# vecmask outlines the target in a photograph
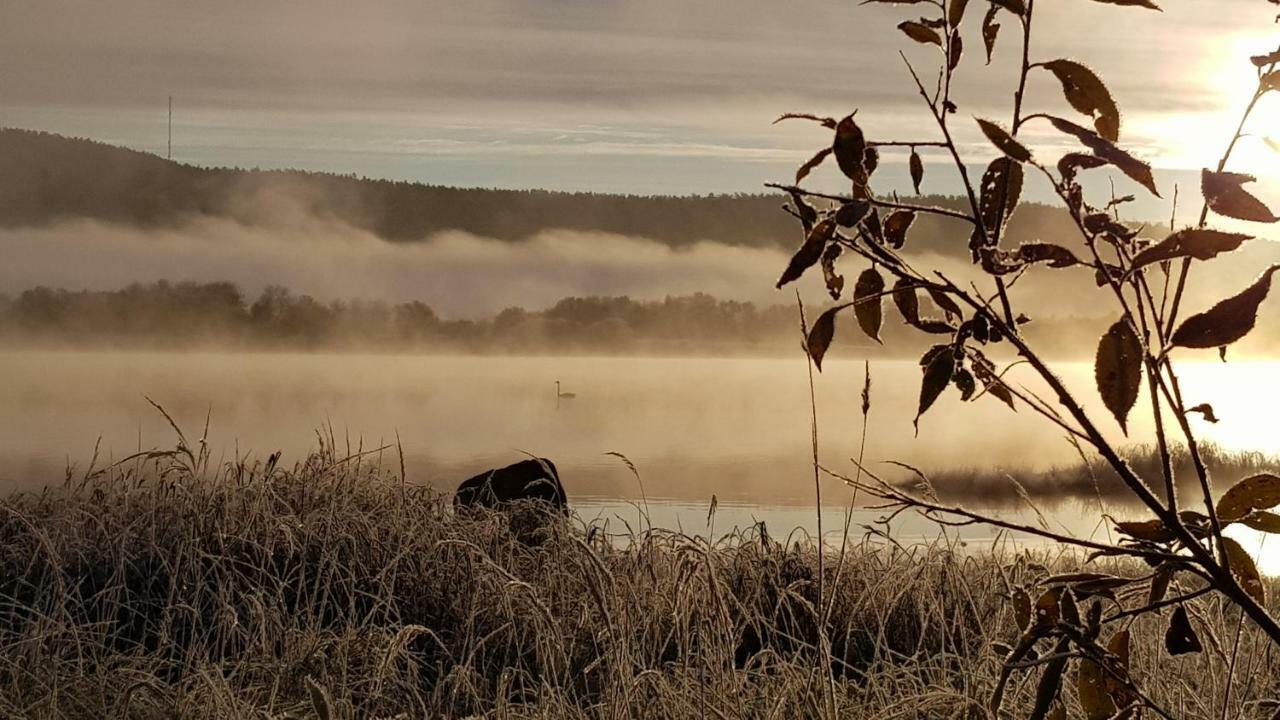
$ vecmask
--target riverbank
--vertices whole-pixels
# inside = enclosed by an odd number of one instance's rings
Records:
[[[940,542],[911,548],[869,541],[826,556],[822,604],[814,550],[753,529],[712,540],[663,530],[633,535],[624,545],[574,520],[548,523],[538,513],[456,515],[448,497],[406,482],[392,456],[350,456],[329,443],[294,466],[266,459],[213,464],[198,441],[148,454],[70,479],[61,489],[5,497],[0,510],[0,715],[17,718],[462,717],[817,717],[835,708],[840,717],[981,717],[1001,664],[991,645],[1016,638],[1015,612],[1006,594],[1077,562],[1068,556],[960,554]],[[1133,624],[1132,674],[1176,717],[1218,717],[1237,616],[1206,602],[1194,611],[1210,651],[1171,662],[1163,650],[1160,618]],[[1275,660],[1261,651],[1241,655],[1230,706],[1258,715],[1258,700],[1274,695]],[[1035,678],[1020,674],[1005,699],[1012,717],[1026,717],[1035,693]],[[1262,648],[1246,626],[1241,648]]]

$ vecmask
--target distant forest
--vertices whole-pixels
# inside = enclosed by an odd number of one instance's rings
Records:
[[[314,217],[341,222],[395,242],[417,241],[439,231],[458,230],[501,240],[520,241],[548,228],[595,231],[647,238],[675,246],[706,240],[735,245],[792,248],[801,242],[795,222],[780,208],[786,198],[779,194],[742,194],[676,197],[457,188],[311,172],[198,167],[169,161],[155,155],[95,142],[28,130],[0,129],[0,227],[36,227],[67,219],[85,218],[140,227],[172,227],[199,217],[227,217],[250,225],[272,220],[272,205],[284,202]],[[969,232],[952,220],[923,215],[917,219],[911,237],[914,249],[964,256]],[[1043,205],[1023,204],[1013,219],[1006,238],[1012,243],[1058,235],[1072,230],[1066,214]],[[956,207],[961,199],[924,196],[918,202]]]
[[[150,349],[195,349],[447,353],[667,354],[678,355],[750,354],[775,356],[801,353],[797,307],[784,304],[760,307],[752,303],[717,299],[703,293],[653,300],[638,300],[626,297],[566,297],[543,311],[512,307],[481,320],[445,320],[422,302],[320,301],[275,285],[250,298],[232,283],[156,282],[110,291],[75,291],[38,287],[13,296],[0,295],[0,341],[10,347]],[[901,322],[887,309],[882,346],[871,343],[849,322],[838,334],[833,357],[883,357],[890,353],[917,357],[931,341]],[[1052,352],[1064,357],[1092,347],[1092,342],[1078,343],[1079,338],[1095,338],[1108,322],[1104,318],[1037,321],[1025,329]]]

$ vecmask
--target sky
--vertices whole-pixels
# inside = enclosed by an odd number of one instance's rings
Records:
[[[158,0],[9,0],[0,32],[0,126],[36,128],[166,153],[167,96],[174,96],[174,159],[205,165],[302,168],[451,185],[663,194],[760,191],[764,182],[786,180],[811,153],[830,141],[827,131],[807,123],[770,124],[783,111],[839,115],[854,110],[872,139],[934,140],[937,134],[911,85],[899,49],[923,69],[935,61],[927,49],[910,43],[893,26],[920,13],[910,5],[862,6],[852,0],[724,1],[688,0],[361,0],[191,0],[181,3]],[[1092,66],[1108,81],[1125,117],[1121,143],[1167,172],[1160,176],[1194,183],[1192,171],[1214,160],[1254,80],[1247,56],[1275,49],[1274,7],[1263,0],[1163,0],[1164,13],[1076,0],[1041,0],[1032,54],[1038,60],[1072,56]],[[984,65],[979,30],[983,2],[974,2],[963,25],[968,52],[957,77],[957,135],[967,160],[978,164],[992,155],[969,117],[989,117],[1008,124],[1018,45],[1012,18],[1007,16],[992,67]],[[1041,71],[1031,78],[1030,106],[1070,115],[1054,78]],[[955,192],[959,187],[938,156],[927,155],[926,191]],[[1240,155],[1261,172],[1280,163],[1259,137],[1249,137]],[[1065,151],[1066,142],[1041,128],[1027,129],[1036,152]],[[889,153],[883,174],[891,185],[905,189],[905,158]],[[811,181],[821,187],[839,183],[835,170],[825,167]],[[1276,117],[1266,106],[1260,112],[1261,135]]]

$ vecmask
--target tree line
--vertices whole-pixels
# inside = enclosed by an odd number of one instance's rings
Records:
[[[324,350],[441,353],[748,354],[783,356],[799,352],[801,335],[796,305],[787,303],[762,305],[747,301],[717,299],[704,293],[648,300],[619,296],[566,297],[543,310],[511,306],[486,318],[446,319],[422,301],[323,300],[274,285],[250,295],[231,282],[172,282],[164,280],[105,291],[72,290],[39,286],[11,296],[0,295],[0,341],[9,346],[164,349]],[[910,355],[921,342],[906,324],[886,323],[882,332],[883,346],[849,333],[842,336],[831,355],[848,359]],[[1060,354],[1070,354],[1076,338],[1096,331],[1104,318],[1050,318],[1026,328]],[[820,307],[806,309],[812,324]]]
[[[87,140],[28,130],[0,128],[0,227],[36,227],[67,219],[84,218],[146,228],[178,226],[194,218],[223,217],[250,224],[279,219],[281,201],[309,216],[343,223],[395,242],[418,241],[440,231],[458,230],[501,240],[521,241],[550,228],[644,237],[676,247],[706,240],[741,246],[793,249],[803,240],[773,194],[733,194],[694,196],[650,196],[448,187],[308,171],[196,167],[166,160],[155,155]],[[920,217],[913,232],[913,250],[967,257],[968,227],[945,217]],[[1025,202],[1007,230],[1011,243],[1069,234],[1073,229],[1065,212]],[[961,209],[961,198],[923,197],[928,204]]]

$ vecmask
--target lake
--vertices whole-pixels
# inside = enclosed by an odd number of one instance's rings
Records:
[[[766,520],[775,536],[798,526],[814,531],[808,376],[804,357],[785,358],[454,357],[328,354],[9,351],[0,356],[0,488],[31,489],[61,481],[68,465],[83,470],[100,440],[101,463],[141,449],[174,446],[174,433],[145,397],[162,405],[192,440],[201,436],[207,418],[214,459],[283,451],[285,464],[315,447],[319,432],[354,450],[389,445],[381,460],[398,471],[397,437],[404,454],[408,480],[448,489],[472,474],[524,458],[525,451],[554,459],[580,517],[636,525],[644,497],[652,524],[705,534],[711,497],[717,500],[714,530]],[[872,361],[872,401],[865,458],[894,479],[905,475],[884,460],[904,461],[927,472],[958,468],[1009,468],[1016,473],[1076,463],[1079,457],[1053,426],[1025,409],[1015,414],[992,396],[964,404],[951,389],[922,420],[918,438],[912,426],[921,373],[914,361]],[[1221,423],[1196,423],[1203,436],[1229,449],[1257,449],[1273,454],[1279,446],[1269,414],[1280,398],[1274,363],[1214,361],[1183,366],[1184,392],[1192,404],[1212,399]],[[821,463],[839,472],[852,472],[862,426],[859,404],[865,369],[860,361],[833,358],[815,378]],[[1094,392],[1091,366],[1064,363],[1061,375],[1117,441],[1125,440]],[[1096,507],[1084,498],[1055,508],[1054,521],[1085,535],[1095,531]],[[825,531],[840,528],[851,493],[840,481],[823,477]],[[1148,399],[1141,397],[1128,441],[1150,441],[1151,426],[1140,421]],[[910,537],[937,534],[932,527],[905,518],[894,529]],[[616,456],[619,452],[636,464],[640,483]],[[1008,377],[1031,383],[1031,373],[1019,367]],[[854,524],[872,521],[879,513],[859,511]],[[577,397],[558,401],[555,381]],[[988,530],[967,529],[966,538],[990,538]]]

